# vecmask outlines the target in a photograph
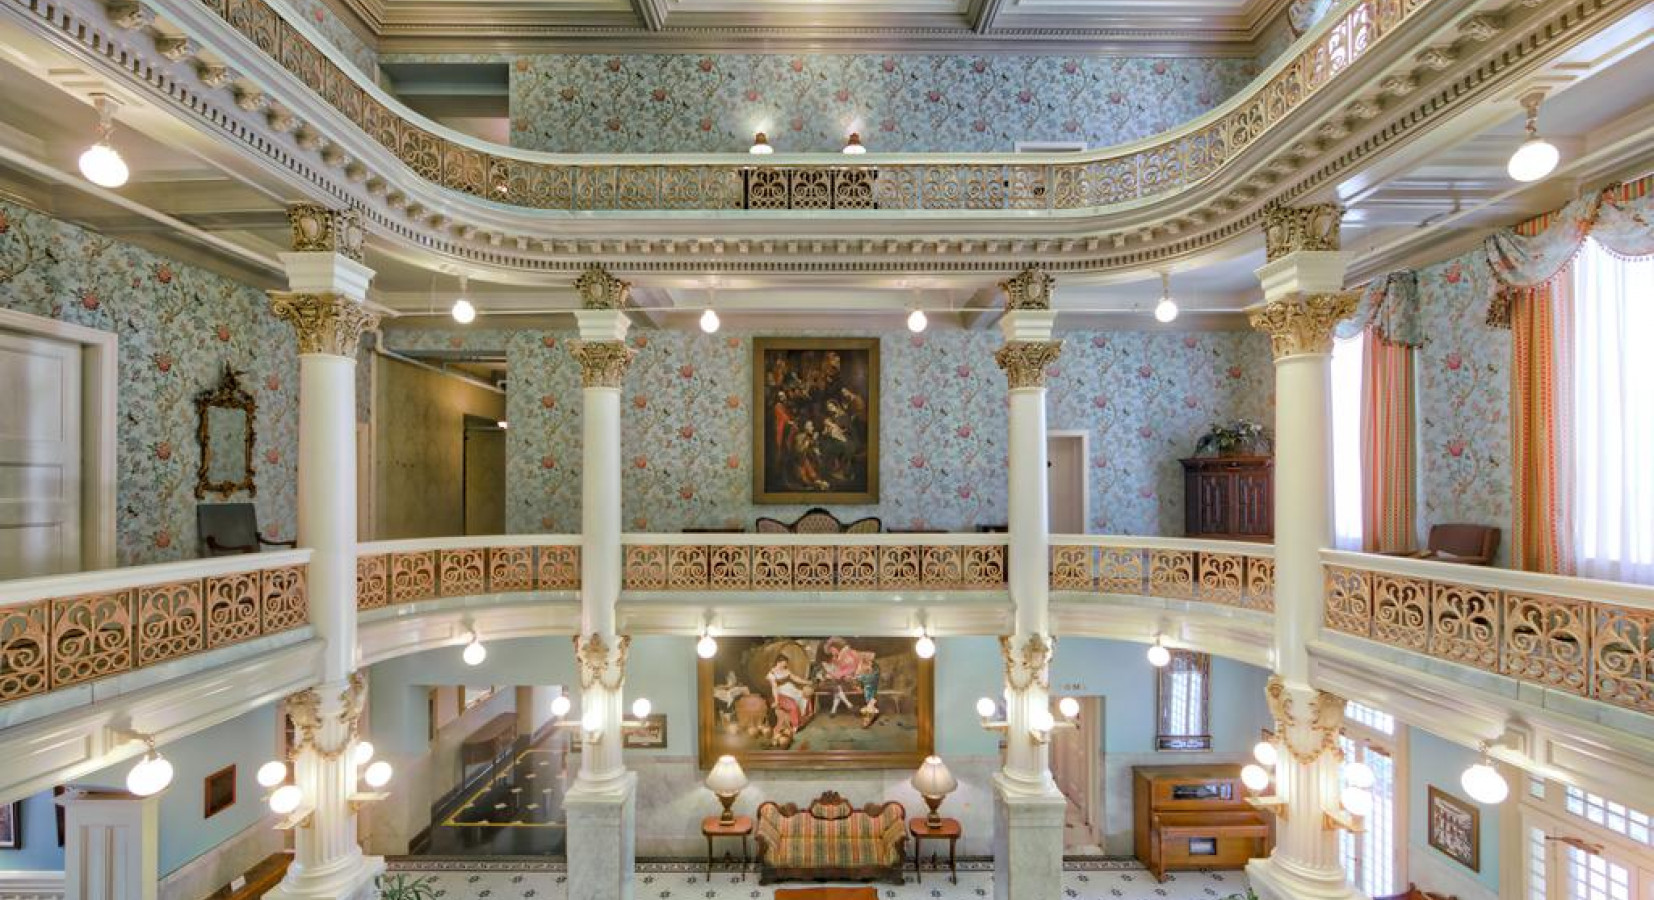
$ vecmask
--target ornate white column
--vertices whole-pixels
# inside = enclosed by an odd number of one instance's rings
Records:
[[[581,579],[582,632],[575,640],[582,690],[579,715],[596,729],[584,732],[580,772],[564,799],[567,818],[570,900],[629,900],[633,894],[636,774],[625,770],[622,754],[625,668],[629,639],[616,633],[615,609],[622,583],[621,510],[621,388],[625,371],[636,352],[623,344],[630,322],[623,310],[630,285],[594,265],[576,283],[584,306],[576,314],[582,340],[570,346],[582,372],[582,526]]]
[[[1337,250],[1341,208],[1333,203],[1299,208],[1272,206],[1264,213],[1268,262],[1257,272],[1264,289],[1264,303],[1249,314],[1253,327],[1270,335],[1276,371],[1275,467],[1275,672],[1267,691],[1283,745],[1276,771],[1276,788],[1286,805],[1277,822],[1277,842],[1270,858],[1252,861],[1246,871],[1261,898],[1352,898],[1360,895],[1346,884],[1337,849],[1337,832],[1327,827],[1322,811],[1338,808],[1340,756],[1336,738],[1343,716],[1343,700],[1310,687],[1307,644],[1319,635],[1325,582],[1318,553],[1332,544],[1330,357],[1335,323],[1353,313],[1357,296],[1342,291],[1347,256]]]
[[[365,292],[374,272],[361,263],[362,233],[357,213],[304,204],[289,207],[295,252],[280,255],[289,280],[289,291],[271,293],[274,315],[294,326],[300,359],[298,494],[298,544],[313,551],[307,578],[310,620],[324,643],[318,687],[290,698],[287,705],[300,734],[292,759],[294,778],[314,812],[295,831],[295,858],[282,883],[269,895],[274,898],[362,898],[373,896],[373,878],[384,868],[382,859],[364,856],[357,840],[356,816],[347,799],[355,788],[357,775],[353,755],[364,688],[357,673],[355,397],[356,357],[361,335],[376,324],[378,317],[365,307]]]
[[[1047,445],[1045,413],[1046,371],[1061,353],[1061,341],[1051,339],[1054,314],[1050,309],[1051,275],[1032,268],[1003,283],[1008,309],[1000,325],[1006,342],[995,352],[995,361],[1006,374],[1009,389],[1008,586],[1014,609],[1014,634],[1001,640],[1005,664],[1006,754],[1004,769],[995,777],[995,900],[1053,900],[1061,895],[1064,800],[1050,773],[1048,746],[1033,738],[1030,726],[1037,714],[1050,711],[1048,668],[1053,646],[1049,632],[1049,547]]]
[[[64,896],[84,900],[154,900],[158,895],[158,796],[141,798],[129,793],[71,790],[56,800],[64,810]]]

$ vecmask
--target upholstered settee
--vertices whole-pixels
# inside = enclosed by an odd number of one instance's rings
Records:
[[[906,835],[904,806],[894,801],[857,808],[836,792],[827,791],[802,810],[793,804],[762,803],[757,810],[756,838],[761,884],[779,881],[885,881],[902,885]]]

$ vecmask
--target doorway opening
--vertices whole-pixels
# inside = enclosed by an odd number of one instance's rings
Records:
[[[1086,464],[1088,457],[1089,432],[1082,430],[1048,432],[1048,465],[1047,470],[1049,503],[1048,516],[1049,529],[1051,534],[1084,534],[1089,516],[1089,487]]]
[[[1058,787],[1067,800],[1064,828],[1064,854],[1080,856],[1103,855],[1103,825],[1104,813],[1102,775],[1102,751],[1104,698],[1100,696],[1076,697],[1080,704],[1077,728],[1054,730],[1051,740],[1051,770]]]

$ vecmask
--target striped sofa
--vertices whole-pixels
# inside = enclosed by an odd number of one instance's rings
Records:
[[[857,808],[837,793],[828,790],[801,811],[796,805],[766,802],[758,806],[756,832],[761,884],[779,881],[886,881],[902,885],[906,835],[904,806],[894,801]]]

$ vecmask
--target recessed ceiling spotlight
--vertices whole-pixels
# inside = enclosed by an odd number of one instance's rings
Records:
[[[1521,102],[1527,113],[1526,124],[1527,139],[1519,146],[1509,159],[1507,170],[1511,178],[1520,182],[1533,182],[1542,179],[1551,173],[1559,162],[1560,152],[1555,146],[1539,136],[1536,125],[1538,108],[1545,95],[1542,91],[1535,91],[1523,97]]]
[[[755,155],[766,155],[774,153],[774,148],[769,142],[765,132],[760,131],[755,134],[754,142],[749,149],[749,153]]]

